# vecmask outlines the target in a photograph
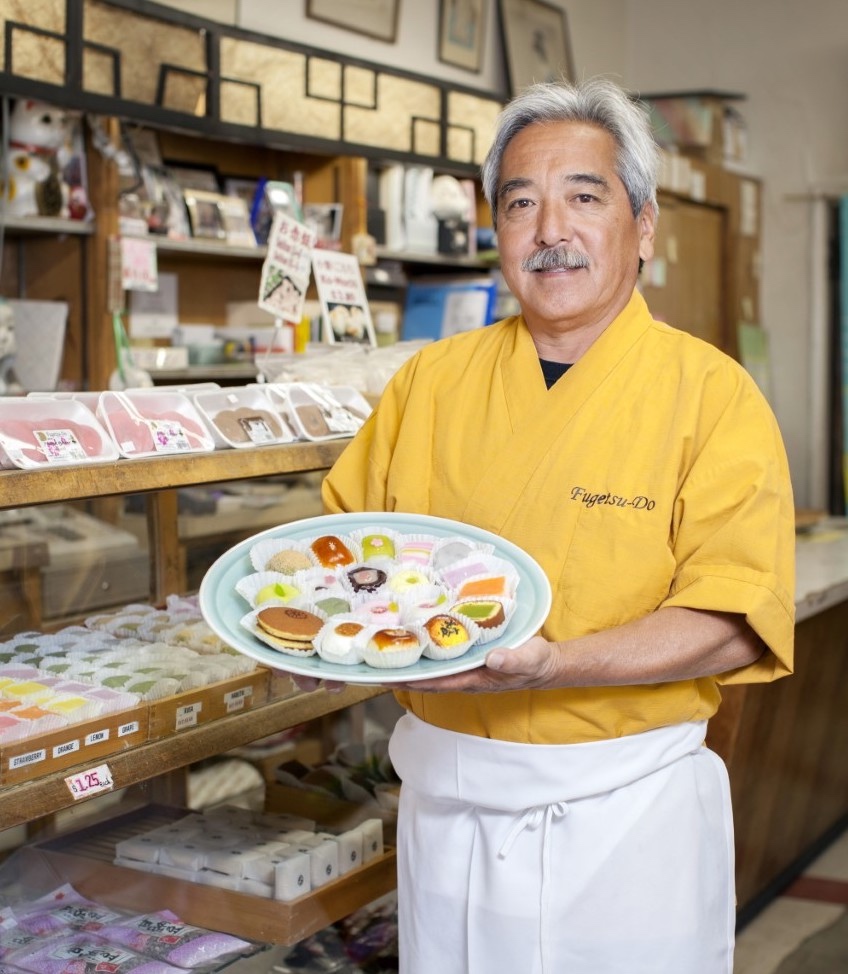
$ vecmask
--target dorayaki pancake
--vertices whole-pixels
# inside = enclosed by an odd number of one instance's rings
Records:
[[[256,616],[256,622],[260,628],[284,646],[293,649],[308,650],[312,649],[314,638],[323,625],[323,620],[315,614],[299,608],[275,605],[260,610]]]

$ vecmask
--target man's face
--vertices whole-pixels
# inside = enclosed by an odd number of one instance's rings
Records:
[[[613,320],[629,300],[637,278],[639,258],[648,259],[653,255],[654,218],[649,206],[635,219],[625,189],[616,171],[616,145],[611,135],[597,126],[575,122],[552,122],[531,124],[513,137],[503,156],[499,181],[497,237],[504,277],[519,302],[531,334],[548,336],[584,330],[593,339]],[[579,266],[544,270],[524,270],[521,262],[547,247],[567,251]]]

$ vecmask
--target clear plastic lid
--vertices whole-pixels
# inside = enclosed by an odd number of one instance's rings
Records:
[[[118,451],[106,431],[90,409],[74,399],[47,399],[24,397],[0,397],[0,462],[5,467],[32,468],[111,461],[118,459]]]
[[[139,458],[171,454],[209,452],[215,449],[215,442],[197,409],[186,395],[168,390],[138,389],[118,392],[108,391],[101,393],[97,409],[98,416],[108,431],[121,455],[128,458]]]

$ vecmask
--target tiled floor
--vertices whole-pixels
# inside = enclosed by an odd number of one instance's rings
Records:
[[[848,970],[848,934],[844,943],[834,942],[824,933],[848,913],[848,830],[776,899],[743,928],[737,939],[735,974],[823,974],[846,974]],[[822,950],[817,950],[817,937],[822,939]]]

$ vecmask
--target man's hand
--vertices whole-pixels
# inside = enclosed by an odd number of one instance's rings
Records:
[[[540,636],[535,636],[514,649],[496,648],[489,652],[483,666],[454,675],[393,685],[397,688],[427,692],[493,692],[509,690],[550,688],[559,685],[554,681],[557,675],[560,650],[557,644],[549,642]]]
[[[286,673],[290,678],[297,688],[303,692],[312,692],[323,687],[329,693],[340,693],[346,688],[347,684],[343,682],[333,681],[327,681],[312,677],[289,673]]]

